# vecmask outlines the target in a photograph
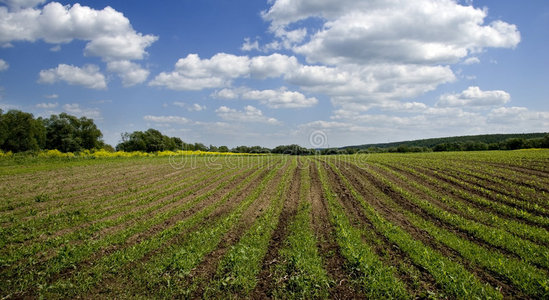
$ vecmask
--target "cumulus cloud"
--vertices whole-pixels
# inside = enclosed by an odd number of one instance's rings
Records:
[[[143,120],[156,123],[173,124],[187,124],[191,121],[183,117],[177,116],[160,116],[146,115]]]
[[[529,128],[524,131],[538,131],[542,128],[549,128],[549,112],[539,111],[531,111],[525,107],[501,107],[491,110],[487,117],[490,122],[506,126],[516,126],[516,128]]]
[[[286,76],[286,80],[290,83],[301,86],[301,88],[307,91],[326,94],[332,97],[332,102],[336,105],[341,105],[359,103],[366,103],[401,100],[407,98],[413,98],[435,89],[442,84],[454,81],[456,77],[448,66],[428,66],[383,64],[381,65],[330,67],[322,66],[304,66]]]
[[[7,62],[2,59],[0,59],[0,72],[4,71],[8,69],[9,69],[9,64]]]
[[[139,64],[131,62],[127,60],[123,60],[121,61],[112,61],[107,63],[107,70],[111,72],[117,73],[122,80],[123,86],[127,87],[142,83],[146,80],[150,72],[147,70],[142,68]]]
[[[78,85],[93,89],[106,89],[107,86],[105,76],[101,73],[96,65],[87,65],[82,68],[70,65],[61,64],[54,68],[40,71],[38,82],[52,84],[59,81],[63,81],[71,85]]]
[[[314,97],[307,97],[302,93],[295,91],[289,91],[284,87],[277,90],[268,89],[266,90],[252,90],[243,88],[237,89],[224,89],[214,93],[214,97],[229,99],[233,99],[238,98],[246,100],[255,100],[272,108],[301,108],[315,106],[319,101]]]
[[[451,0],[434,1],[428,0],[408,1],[404,0],[384,1],[379,0],[373,1],[335,0],[328,1],[304,0],[295,1],[277,0],[269,10],[263,13],[264,19],[271,22],[271,30],[275,32],[303,20],[315,17],[325,20],[323,26],[318,30],[303,44],[293,47],[296,52],[305,55],[308,61],[330,64],[347,63],[360,64],[385,62],[411,64],[440,64],[455,63],[472,52],[477,52],[486,47],[501,47],[508,48],[515,47],[520,41],[520,34],[515,26],[498,20],[488,24],[483,23],[487,15],[485,10],[463,5]]]
[[[59,106],[59,103],[55,102],[56,103],[40,103],[36,105],[37,108],[44,109],[51,109],[55,108]]]
[[[468,65],[476,64],[480,63],[480,59],[477,57],[470,57],[466,59],[463,62],[463,64]]]
[[[249,37],[244,39],[244,42],[241,48],[242,51],[246,51],[259,50],[259,43],[256,39],[253,43]]]
[[[59,98],[59,95],[57,94],[48,94],[50,95],[45,95],[44,98],[49,99],[55,99]]]
[[[74,115],[78,117],[86,117],[96,119],[101,119],[101,114],[99,110],[98,109],[90,108],[83,108],[77,103],[70,103],[72,104],[67,104],[63,105],[63,110],[68,113],[72,115]]]
[[[275,125],[280,123],[277,119],[268,117],[263,115],[262,111],[252,106],[248,105],[241,111],[224,106],[219,107],[215,112],[216,112],[218,116],[227,121],[242,122],[259,123],[263,123]]]
[[[259,56],[251,58],[247,56],[239,56],[223,53],[219,53],[208,59],[202,59],[196,54],[189,54],[187,57],[179,59],[175,65],[175,70],[172,72],[163,72],[156,76],[149,84],[152,86],[160,86],[175,90],[198,90],[223,87],[230,85],[234,79],[241,77],[250,77],[259,79],[263,79],[271,77],[279,77],[294,68],[298,66],[297,58],[279,54],[273,54],[269,56]]]
[[[193,105],[187,108],[187,110],[192,111],[198,112],[201,111],[206,110],[207,107],[204,105],[202,105],[195,103]]]
[[[450,66],[435,66],[380,64],[363,66],[347,65],[333,67],[318,65],[301,65],[295,57],[278,54],[263,56],[250,57],[220,53],[209,59],[201,59],[197,54],[190,54],[176,63],[175,71],[168,73],[164,72],[160,74],[149,83],[152,86],[161,86],[175,90],[201,90],[211,88],[229,87],[236,78],[252,78],[256,79],[275,78],[282,78],[291,84],[296,85],[309,92],[328,94],[336,102],[361,102],[390,100],[414,97],[435,89],[438,85],[456,80]],[[235,94],[235,89],[223,89],[213,94],[219,97],[233,100],[242,93]],[[277,96],[293,96],[295,101],[299,94],[284,93],[279,92]],[[276,104],[272,102],[272,107],[285,107],[283,103]],[[308,103],[312,104],[315,100],[310,99]]]
[[[336,107],[390,103],[417,97],[434,90],[439,86],[457,80],[450,65],[460,63],[470,64],[481,62],[476,55],[488,47],[513,48],[521,41],[520,33],[515,25],[499,20],[487,22],[487,9],[476,8],[468,4],[464,5],[454,0],[420,0],[416,1],[398,0],[385,1],[381,0],[366,1],[344,0],[273,0],[270,8],[262,13],[262,17],[269,22],[275,40],[266,46],[273,45],[273,49],[286,48],[304,57],[310,65],[301,65],[283,76],[288,83],[297,85],[305,91],[329,95]],[[293,38],[289,38],[288,32],[294,32]]]
[[[0,43],[5,44],[16,41],[28,41],[33,42],[39,40],[55,44],[68,43],[75,39],[87,41],[84,51],[86,55],[99,56],[106,61],[119,60],[130,60],[143,59],[147,53],[145,49],[157,40],[158,36],[141,34],[134,30],[129,21],[123,14],[110,7],[99,10],[77,4],[65,6],[57,2],[50,2],[42,8],[33,8],[35,5],[44,2],[35,0],[6,0],[10,7],[0,7]]]
[[[472,86],[458,94],[445,94],[441,96],[439,101],[437,102],[437,106],[446,107],[444,106],[465,107],[478,107],[501,106],[509,102],[511,98],[510,94],[504,91],[500,90],[486,91],[482,91],[478,86]]]

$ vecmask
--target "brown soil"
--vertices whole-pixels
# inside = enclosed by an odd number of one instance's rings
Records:
[[[53,277],[49,282],[53,282],[62,278],[69,278],[77,271],[82,271],[92,266],[95,261],[116,251],[137,244],[169,227],[173,226],[174,224],[191,216],[204,208],[208,205],[217,201],[232,190],[236,186],[229,184],[222,189],[196,205],[190,209],[160,224],[161,226],[156,226],[152,229],[147,230],[146,234],[140,233],[135,237],[131,237],[131,244],[127,241],[121,245],[113,245],[105,249],[98,251],[74,268],[65,270]],[[201,224],[207,224],[216,220],[221,216],[227,213],[241,201],[246,195],[245,191],[239,194],[238,201],[235,196],[225,204],[221,206],[203,220]],[[198,225],[183,232],[168,242],[162,247],[147,254],[140,262],[148,261],[152,257],[165,249],[169,249],[171,245],[179,243],[183,240],[187,233],[201,226]],[[235,178],[235,182],[241,181],[253,171],[245,170],[244,175]],[[135,262],[123,268],[131,269],[138,262]],[[249,183],[246,192],[251,187]],[[260,179],[256,178],[253,183]],[[259,177],[264,177],[264,173]]]
[[[542,195],[539,193],[529,193],[525,195],[519,190],[514,190],[511,186],[484,179],[477,176],[464,174],[461,176],[455,174],[457,173],[445,170],[437,170],[433,168],[426,168],[423,170],[429,170],[429,172],[438,171],[439,173],[443,173],[451,178],[464,182],[470,185],[477,186],[489,191],[493,194],[500,194],[513,199],[520,203],[521,202],[529,203],[532,202],[537,202],[538,204],[546,209],[549,205],[545,199],[538,199],[537,195]],[[475,192],[480,195],[496,201],[500,201],[493,196],[485,194],[461,185],[458,186],[467,189],[471,192]],[[509,205],[515,205],[511,203],[506,203]]]
[[[198,298],[205,293],[208,284],[214,280],[219,263],[230,248],[237,243],[242,236],[250,227],[254,223],[257,218],[265,213],[276,195],[276,190],[282,176],[288,166],[286,165],[277,173],[272,182],[257,200],[243,213],[242,217],[237,226],[234,227],[224,236],[217,249],[207,255],[203,260],[191,273],[188,281],[193,281],[197,283],[197,289],[193,292],[194,297]]]
[[[321,183],[318,172],[314,164],[310,165],[311,186],[310,199],[312,206],[312,227],[319,242],[319,251],[324,263],[324,268],[334,282],[330,290],[330,298],[335,299],[363,299],[364,297],[351,283],[351,279],[350,274],[346,272],[345,267],[346,261],[342,256],[339,248],[335,240],[334,229],[330,221],[326,200],[324,196]]]
[[[500,276],[473,264],[464,258],[456,251],[436,241],[426,232],[416,227],[407,220],[406,216],[399,211],[389,208],[387,204],[383,203],[383,200],[377,201],[371,203],[382,216],[392,223],[397,225],[406,231],[415,239],[420,241],[427,246],[438,251],[445,256],[459,263],[475,275],[481,280],[495,287],[499,287],[504,297],[523,295],[520,291]],[[362,195],[375,195],[376,191],[371,189],[373,188],[383,192],[387,196],[397,203],[400,207],[413,212],[421,217],[434,223],[439,227],[446,229],[461,237],[484,246],[490,249],[496,248],[486,243],[464,233],[427,214],[418,207],[410,203],[389,187],[384,185],[376,178],[368,172],[351,166],[351,176],[347,177]],[[405,183],[395,178],[389,177],[392,182],[399,182],[400,187],[406,187]],[[434,283],[433,279],[425,278],[430,286]],[[423,276],[426,272],[421,266],[415,265],[419,270],[423,270]],[[354,175],[355,179],[349,179],[353,177]]]
[[[482,197],[491,201],[496,202],[512,207],[522,210],[526,211],[534,215],[537,215],[545,217],[549,217],[549,213],[545,213],[534,209],[521,206],[516,203],[507,202],[503,202],[499,199],[492,195],[488,195],[479,191],[458,183],[454,182],[435,173],[431,169],[418,167],[418,170],[420,170],[430,177],[433,177],[446,183],[450,184],[459,188],[469,193]]]
[[[493,163],[487,162],[487,164],[501,168],[511,170],[515,172],[522,173],[529,175],[532,175],[541,179],[545,181],[549,180],[549,173],[547,172],[542,171],[530,168],[517,166],[508,164],[497,163]]]
[[[528,225],[533,226],[539,227],[540,225],[524,219],[511,215],[499,212],[494,210],[490,208],[468,200],[459,195],[452,191],[445,190],[439,186],[423,181],[420,177],[396,166],[385,165],[390,168],[396,171],[405,176],[412,181],[420,181],[422,185],[437,193],[442,195],[446,194],[448,198],[454,201],[464,202],[463,203],[474,208],[497,216],[503,219],[507,219],[512,220],[523,223]],[[473,218],[465,211],[463,211],[454,209],[451,211],[465,218],[473,220],[477,222],[482,223],[488,226],[493,226],[493,224],[488,224],[485,222],[480,221]],[[447,206],[442,206],[442,203],[437,200],[432,199],[432,202],[443,208]],[[529,238],[523,237],[524,240]],[[532,242],[539,243],[538,241],[534,241]]]
[[[162,186],[152,186],[146,190],[154,189],[158,191],[146,197],[151,197],[151,201],[145,204],[125,209],[117,213],[95,220],[89,222],[85,222],[78,225],[72,225],[72,227],[63,228],[51,234],[38,236],[38,238],[25,241],[24,245],[28,246],[30,244],[47,240],[72,233],[97,223],[116,219],[122,215],[134,212],[140,210],[144,210],[157,204],[165,202],[169,202],[174,199],[179,195],[187,191],[192,188],[196,188],[197,187],[190,186],[175,193],[159,199],[154,199],[154,196],[162,192]],[[95,238],[107,235],[118,230],[118,229],[127,227],[129,224],[133,224],[142,219],[166,210],[166,206],[173,207],[174,203],[172,202],[172,205],[166,205],[159,209],[149,213],[142,217],[125,222],[112,227],[106,228],[94,234]],[[120,204],[119,207],[124,207],[131,206],[132,203],[139,201],[139,198],[126,203]],[[184,200],[188,199],[188,196],[183,199],[177,200],[175,203],[179,204]],[[205,186],[206,182],[199,185],[200,188]],[[192,196],[197,195],[195,194],[201,190],[198,189]],[[49,257],[47,254],[42,259]],[[54,252],[53,248],[50,252]]]
[[[273,297],[272,292],[275,288],[274,273],[273,265],[279,262],[279,251],[288,235],[288,226],[297,213],[297,209],[299,204],[301,180],[300,169],[296,167],[291,179],[291,184],[287,192],[283,199],[284,203],[277,227],[272,236],[268,248],[268,252],[264,258],[260,273],[258,277],[258,284],[256,288],[251,294],[251,298],[258,299],[264,299],[268,297]]]
[[[36,179],[34,186],[26,188],[25,191],[17,194],[17,199],[23,199],[34,196],[41,193],[45,193],[53,199],[49,201],[40,203],[31,202],[12,211],[11,213],[30,208],[35,208],[41,210],[46,210],[46,208],[60,202],[66,202],[67,198],[74,200],[78,200],[78,198],[89,194],[93,191],[99,191],[111,183],[113,178],[136,178],[147,177],[157,174],[150,171],[163,171],[164,168],[154,165],[138,167],[126,166],[120,169],[112,170],[110,168],[97,170],[83,170],[79,173],[73,174],[68,174],[57,176],[54,174],[45,175],[41,178]],[[125,179],[120,182],[130,182]]]
[[[171,249],[184,241],[187,234],[207,224],[210,224],[229,214],[238,204],[242,202],[261,181],[267,174],[269,170],[264,170],[256,177],[240,192],[229,199],[225,204],[220,206],[209,215],[199,224],[181,233],[169,241],[162,247],[146,254],[143,258],[126,266],[122,270],[118,272],[119,276],[110,276],[102,281],[101,286],[97,285],[93,294],[100,294],[102,290],[117,291],[122,291],[128,287],[123,282],[129,279],[124,276],[119,274],[131,274],[130,270],[136,266],[144,265],[155,256],[160,255],[167,249]],[[254,170],[245,169],[246,176],[240,176],[236,179],[234,184],[231,183],[202,202],[210,202],[220,200],[233,189],[238,183],[251,174]],[[199,211],[197,210],[187,214],[189,216]],[[144,287],[134,287],[139,291]],[[160,228],[159,231],[165,228]]]
[[[371,238],[365,237],[367,243],[371,246],[382,261],[387,265],[393,266],[398,272],[399,278],[405,283],[410,294],[416,297],[423,297],[426,290],[439,294],[440,292],[436,285],[436,283],[430,274],[419,269],[399,247],[388,240],[383,235],[379,234],[364,213],[363,208],[346,187],[344,183],[332,169],[328,168],[330,180],[332,184],[332,188],[338,195],[340,200],[343,205],[348,216],[352,219],[356,220],[360,227],[365,228],[373,234]],[[385,217],[390,216],[402,223],[407,221],[403,215],[391,210],[383,200],[376,197],[374,191],[365,188],[362,180],[358,179],[357,175],[348,168],[344,167],[339,169],[352,185],[365,199],[372,206]],[[402,269],[407,267],[415,269],[419,275],[417,279],[407,272]],[[408,228],[417,229],[407,222]],[[381,244],[377,244],[375,240],[381,241]],[[422,288],[418,289],[417,285]]]

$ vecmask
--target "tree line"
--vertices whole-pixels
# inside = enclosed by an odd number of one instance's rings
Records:
[[[267,153],[297,155],[310,155],[319,154],[324,155],[366,153],[395,152],[399,153],[416,152],[506,150],[512,150],[530,148],[549,148],[549,133],[541,137],[537,134],[509,135],[522,137],[512,137],[498,142],[496,138],[501,135],[474,136],[468,140],[464,137],[434,139],[386,144],[391,147],[365,146],[322,149],[310,149],[296,145],[281,145],[271,149],[259,146],[238,146],[230,149],[226,146],[207,146],[201,143],[186,143],[179,138],[166,136],[156,129],[149,130],[122,134],[121,141],[116,147],[117,151],[131,152],[135,151],[148,152],[185,150],[219,152],[250,153]],[[79,152],[84,150],[103,149],[110,151],[116,151],[113,147],[104,143],[102,139],[103,135],[92,119],[84,117],[79,118],[65,113],[57,115],[52,115],[48,118],[36,118],[30,113],[17,110],[11,110],[5,113],[0,108],[0,150],[13,153],[55,149],[64,152]],[[481,140],[484,136],[487,142]]]
[[[76,152],[89,149],[107,148],[111,146],[105,144],[102,140],[102,133],[97,127],[93,120],[85,117],[78,118],[74,116],[64,113],[57,115],[52,115],[48,118],[44,118],[40,117],[36,119],[31,113],[24,112],[17,110],[11,110],[5,113],[0,108],[0,149],[4,151],[19,152],[55,149],[64,152]]]

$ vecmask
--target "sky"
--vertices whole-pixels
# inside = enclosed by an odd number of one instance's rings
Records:
[[[271,0],[267,1],[217,0],[109,1],[0,0],[0,109],[18,109],[44,117],[62,112],[93,118],[103,133],[105,142],[116,146],[122,133],[155,128],[167,135],[180,137],[186,142],[220,146],[257,145],[268,147],[294,143],[306,147],[334,147],[448,136],[501,133],[547,132],[549,125],[549,1],[445,0]]]

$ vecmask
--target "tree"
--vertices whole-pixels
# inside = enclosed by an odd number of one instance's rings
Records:
[[[548,134],[546,135],[545,135],[542,141],[540,146],[543,148],[549,148],[549,134]]]
[[[95,124],[93,120],[85,117],[78,118],[74,116],[64,113],[59,114],[61,115],[51,115],[50,118],[42,119],[42,121],[46,129],[46,149],[56,149],[63,152],[77,152],[86,149],[97,149],[102,147],[103,143],[101,140],[102,134]]]
[[[524,145],[525,141],[523,138],[511,138],[509,139],[508,139],[503,142],[504,148],[504,149],[509,150],[511,150],[522,149]]]
[[[280,154],[295,155],[309,155],[313,154],[313,151],[295,144],[291,144],[293,145],[282,145],[275,147],[272,151],[272,153]]]
[[[218,152],[223,152],[221,153],[229,152],[229,150],[227,146],[221,146],[218,148]]]
[[[194,150],[197,151],[208,151],[208,147],[207,147],[202,143],[195,143],[194,146]]]
[[[3,121],[2,122],[3,111],[4,110],[0,109],[0,146],[2,146],[6,138],[8,133],[7,128]]]
[[[16,110],[11,110],[4,114],[0,114],[0,140],[1,142],[0,147],[2,150],[15,152],[34,151],[41,149],[45,146],[46,136],[46,131],[41,121],[35,119],[32,114]]]
[[[169,150],[174,151],[183,149],[184,145],[185,145],[181,139],[176,137],[169,137],[164,135],[159,131],[155,129],[148,129],[146,132],[136,131],[132,133],[124,133],[122,136],[122,141],[117,145],[116,149],[120,151],[132,152],[135,151],[150,152],[165,151]]]

